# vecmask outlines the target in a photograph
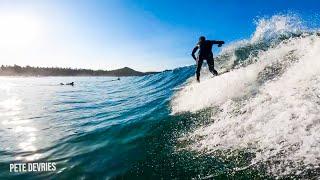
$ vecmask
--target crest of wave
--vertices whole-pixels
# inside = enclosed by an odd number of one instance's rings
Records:
[[[264,51],[259,52],[256,56],[248,58],[254,59],[251,64],[234,69],[229,72],[213,78],[207,77],[200,83],[190,82],[176,94],[172,102],[172,113],[179,113],[187,111],[194,112],[204,108],[212,107],[216,109],[212,115],[212,123],[197,129],[180,139],[192,142],[187,149],[210,154],[219,151],[229,151],[244,150],[254,153],[254,158],[249,160],[251,165],[262,164],[267,165],[267,171],[278,176],[293,174],[298,175],[307,174],[308,169],[318,169],[320,164],[320,90],[320,38],[315,34],[303,34],[297,37],[288,38]],[[278,24],[287,29],[293,26],[282,26],[289,22],[277,22],[285,20],[289,17],[276,18],[272,17],[270,21],[264,20],[259,25],[252,39],[265,36],[260,32],[269,32]],[[274,25],[264,26],[269,23]],[[268,27],[267,31],[262,27]]]
[[[301,20],[298,16],[291,14],[293,15],[276,15],[272,17],[269,19],[263,18],[257,21],[257,27],[250,41],[252,42],[256,42],[263,39],[268,39],[273,38],[276,36],[290,34],[295,33],[299,33],[304,30],[306,29],[303,25]]]

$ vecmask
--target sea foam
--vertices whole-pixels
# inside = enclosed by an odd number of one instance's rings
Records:
[[[229,151],[245,150],[254,154],[254,158],[250,159],[249,165],[264,165],[269,173],[277,176],[307,174],[308,169],[318,169],[320,162],[320,69],[320,38],[313,32],[302,32],[301,24],[296,22],[289,16],[275,16],[268,20],[264,19],[258,23],[257,29],[251,39],[230,45],[220,54],[233,52],[240,46],[256,46],[262,41],[273,41],[267,49],[258,50],[256,54],[245,59],[248,63],[243,63],[232,67],[229,72],[213,78],[209,74],[205,74],[200,84],[191,79],[176,95],[172,101],[172,113],[193,112],[206,108],[214,108],[218,110],[211,117],[212,123],[198,128],[179,139],[183,141],[188,140],[189,144],[187,149],[201,153],[212,154],[218,151]],[[237,59],[236,54],[230,54],[224,63],[229,64]],[[281,39],[281,35],[288,38]]]

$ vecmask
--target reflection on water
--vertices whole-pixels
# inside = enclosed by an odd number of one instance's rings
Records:
[[[91,176],[95,179],[105,179],[119,175],[131,167],[133,163],[145,157],[145,138],[153,128],[153,124],[164,120],[168,114],[168,103],[173,92],[172,89],[181,84],[194,73],[194,68],[190,67],[143,77],[125,77],[118,81],[112,81],[114,77],[40,77],[6,78],[0,77],[0,179],[12,176],[8,170],[8,163],[41,162],[56,162],[58,167],[56,172],[31,173],[23,174],[31,179],[35,177],[39,179],[87,179]],[[60,82],[75,82],[75,86],[60,86]]]
[[[1,131],[5,132],[5,137],[10,138],[1,143],[1,147],[7,147],[6,150],[11,150],[29,153],[23,156],[18,154],[14,159],[24,161],[34,161],[40,158],[41,154],[37,153],[33,153],[37,151],[37,148],[35,144],[37,140],[37,136],[36,134],[37,130],[36,127],[33,127],[33,121],[26,119],[22,119],[23,109],[22,104],[22,100],[13,92],[14,84],[10,83],[2,82],[0,86],[1,95],[0,108],[1,116],[0,114],[1,127]],[[6,144],[7,141],[11,141],[11,143]]]

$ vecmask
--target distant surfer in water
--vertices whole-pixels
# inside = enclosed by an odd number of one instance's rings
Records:
[[[69,85],[74,86],[74,82],[70,82],[72,83],[65,83],[67,84],[61,83],[59,84],[61,85]]]
[[[202,35],[199,39],[199,41],[195,47],[194,47],[192,52],[192,56],[197,63],[197,66],[196,71],[197,81],[200,82],[200,75],[201,67],[203,63],[204,60],[206,60],[209,67],[210,72],[214,75],[218,75],[218,73],[214,68],[214,60],[212,51],[212,47],[214,44],[218,44],[218,47],[221,47],[224,42],[225,41],[208,40],[203,36]],[[199,48],[198,54],[197,58],[195,54],[196,53]]]
[[[74,86],[74,82],[70,82],[72,83],[66,83],[66,85],[69,85]]]
[[[120,77],[116,78],[118,79],[111,80],[111,82],[114,81],[120,81]]]

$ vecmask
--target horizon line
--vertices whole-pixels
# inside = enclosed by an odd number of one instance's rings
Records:
[[[5,64],[1,64],[1,67],[12,67],[17,66],[23,68],[29,67],[34,68],[50,68],[65,69],[80,70],[84,70],[101,71],[113,71],[122,69],[127,68],[131,69],[135,71],[146,73],[151,72],[160,72],[170,70],[174,70],[172,69],[167,69],[159,71],[143,71],[137,70],[128,66],[120,67],[122,68],[110,69],[111,70],[105,69],[101,69],[85,68],[69,67],[65,66],[67,67],[51,66],[42,66],[26,65],[23,66],[15,64],[11,65]],[[179,68],[178,66],[177,68]]]

